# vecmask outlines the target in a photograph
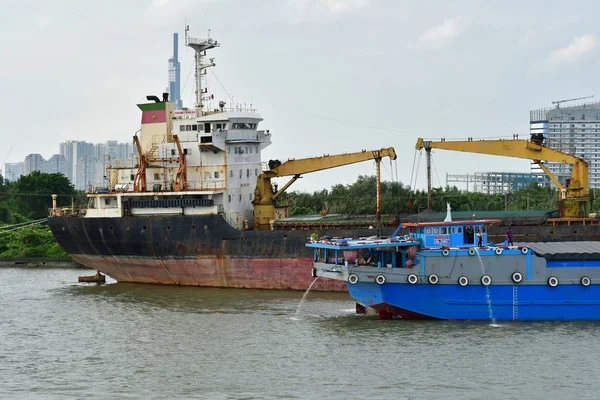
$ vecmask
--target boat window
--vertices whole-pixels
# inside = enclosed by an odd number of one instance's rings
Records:
[[[231,202],[231,195],[228,195],[228,201]]]
[[[198,129],[198,125],[192,125],[192,131],[197,131]]]
[[[258,176],[258,170],[259,169],[255,168],[255,176]]]
[[[111,201],[111,199],[109,198],[105,198],[105,205],[110,205]]]
[[[159,173],[154,173],[154,180],[159,180],[160,178]]]
[[[458,228],[458,233],[462,233],[462,227],[458,227],[457,230]]]
[[[220,123],[217,123],[216,125],[216,129],[220,130],[222,126]]]
[[[439,234],[439,229],[438,227],[434,227],[433,230],[433,234]]]
[[[247,177],[251,176],[250,175],[250,171],[251,170],[247,169]]]
[[[488,232],[487,231],[486,227],[487,228],[484,224],[482,227],[482,232],[484,233]]]
[[[230,177],[233,177],[233,170],[230,170]]]
[[[242,199],[242,195],[240,192],[239,196],[239,200],[241,203]]]
[[[130,176],[130,180],[133,181],[135,180],[135,174],[131,174]]]
[[[241,179],[242,175],[242,169],[240,169],[239,172],[239,176]]]
[[[431,235],[432,232],[430,227],[429,227],[427,228],[426,229],[426,233],[427,235]]]
[[[184,132],[185,130],[185,125],[180,125],[179,129],[180,127],[180,132]]]
[[[445,227],[441,227],[441,234],[446,234],[447,232],[447,228]]]
[[[219,173],[220,172],[216,171],[214,173],[214,178],[217,179],[219,178]]]
[[[456,233],[456,227],[452,227],[451,229],[451,233],[454,233],[452,234]]]
[[[258,153],[258,146],[255,146],[256,153]]]
[[[206,133],[210,133],[211,131],[211,124],[209,123],[205,123],[204,126],[204,130]]]
[[[191,131],[191,125],[186,125],[186,131]]]

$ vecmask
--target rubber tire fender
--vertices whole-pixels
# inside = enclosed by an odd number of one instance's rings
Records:
[[[375,282],[380,285],[383,285],[386,281],[386,279],[384,275],[380,274],[375,277]]]
[[[353,285],[357,283],[358,283],[359,279],[357,275],[355,274],[350,274],[348,277],[348,282]]]

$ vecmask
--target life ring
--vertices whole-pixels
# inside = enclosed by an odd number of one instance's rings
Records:
[[[465,276],[460,276],[458,279],[458,284],[462,287],[464,287],[468,285],[469,281],[469,279]]]
[[[468,250],[468,254],[471,256],[475,255],[476,252],[474,248],[469,248]]]
[[[482,285],[487,286],[491,285],[492,281],[492,278],[488,275],[483,275],[480,280]]]
[[[502,254],[502,250],[501,248],[497,248],[494,250],[496,255],[500,255]]]
[[[522,247],[521,249],[521,253],[523,254],[527,254],[529,250],[529,248],[527,247]]]
[[[582,286],[587,287],[591,284],[591,279],[589,277],[585,276],[583,276],[580,281],[580,282]]]
[[[443,249],[442,251],[442,255],[444,256],[448,256],[449,254],[449,250],[447,249]]]
[[[350,274],[348,277],[348,282],[353,285],[357,283],[359,280],[358,276],[355,274]]]
[[[553,276],[549,277],[547,282],[550,287],[557,287],[559,283],[559,282],[558,278],[557,278]]]
[[[418,282],[418,278],[417,275],[413,274],[411,274],[407,276],[407,282],[410,284],[416,284]]]
[[[514,272],[511,276],[512,281],[515,283],[521,283],[523,279],[523,275],[519,272]]]
[[[381,285],[385,283],[386,281],[386,279],[384,275],[380,274],[376,276],[375,281],[377,284]]]
[[[433,285],[437,284],[439,282],[439,278],[436,274],[432,274],[428,276],[428,282]]]

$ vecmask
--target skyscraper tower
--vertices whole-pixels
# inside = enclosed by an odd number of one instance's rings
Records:
[[[173,41],[173,57],[169,59],[169,93],[171,102],[175,103],[175,109],[182,109],[182,101],[180,97],[180,64],[178,60],[178,34],[174,32]]]

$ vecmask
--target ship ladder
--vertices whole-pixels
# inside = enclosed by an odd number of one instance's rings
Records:
[[[514,321],[518,320],[518,286],[514,285],[513,286],[513,303],[512,316],[512,320]]]

